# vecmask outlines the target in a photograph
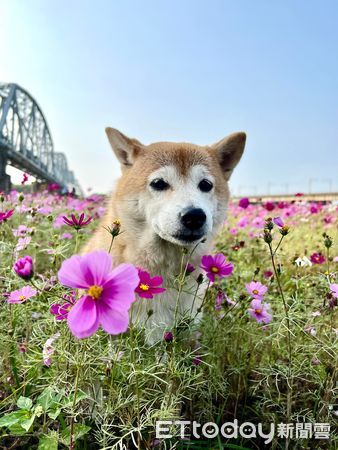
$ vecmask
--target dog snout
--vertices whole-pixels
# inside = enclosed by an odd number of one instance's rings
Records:
[[[181,221],[184,226],[191,231],[198,230],[203,227],[206,221],[206,215],[205,213],[202,209],[198,208],[192,208],[187,211],[181,216]]]

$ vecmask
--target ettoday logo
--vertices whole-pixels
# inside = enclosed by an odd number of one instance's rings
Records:
[[[245,422],[239,425],[238,420],[236,419],[232,422],[228,422],[224,423],[220,426],[213,422],[209,422],[202,424],[195,421],[173,420],[156,421],[156,439],[166,439],[178,436],[183,439],[192,436],[197,439],[204,438],[213,439],[220,435],[226,439],[236,439],[239,437],[246,439],[250,439],[260,437],[263,439],[265,444],[271,443],[277,432],[277,438],[282,439],[308,439],[312,438],[319,439],[329,439],[330,431],[330,423],[281,423],[276,425],[273,423],[268,424]]]

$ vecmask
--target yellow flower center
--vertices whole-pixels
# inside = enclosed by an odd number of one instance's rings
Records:
[[[139,286],[140,289],[144,291],[148,291],[149,290],[149,286],[146,284],[141,283]]]
[[[258,295],[259,293],[257,289],[255,289],[251,292],[253,292],[253,294]]]
[[[255,309],[255,313],[257,314],[261,314],[262,313],[262,309]]]
[[[23,301],[24,300],[27,298],[23,295],[21,295],[20,294],[19,299]]]
[[[211,267],[211,272],[216,273],[220,272],[218,271],[220,270],[216,267],[214,266]]]
[[[95,299],[95,300],[99,299],[100,296],[103,290],[103,288],[99,286],[96,285],[92,285],[88,290],[88,295]]]

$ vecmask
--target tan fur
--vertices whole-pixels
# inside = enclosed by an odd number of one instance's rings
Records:
[[[204,147],[186,143],[178,143],[160,142],[145,146],[136,140],[130,139],[115,130],[107,129],[108,137],[118,158],[122,164],[122,174],[113,193],[107,201],[105,214],[100,225],[83,250],[83,254],[98,249],[108,250],[111,242],[111,235],[103,228],[111,226],[114,220],[120,219],[122,233],[115,239],[112,251],[114,265],[127,262],[146,269],[153,275],[162,275],[167,286],[173,278],[179,274],[182,255],[182,247],[162,239],[151,230],[139,208],[138,199],[141,193],[147,189],[149,174],[164,166],[173,165],[181,176],[185,177],[192,166],[199,164],[207,167],[215,179],[215,192],[220,208],[217,226],[207,238],[205,243],[201,243],[197,248],[190,262],[198,268],[201,256],[211,250],[214,237],[225,216],[226,206],[229,198],[228,179],[230,174],[240,158],[244,148],[245,138],[245,133],[236,133],[221,141],[213,146]],[[147,320],[148,326],[151,327],[161,322],[161,317],[166,315],[164,309],[168,298],[176,295],[173,290],[169,290],[159,299],[138,301],[134,306],[133,310],[137,309],[137,314],[142,321],[146,321],[147,311],[151,308],[154,312],[151,320]],[[164,193],[164,201],[170,201],[171,189]],[[168,318],[164,320],[167,327]]]

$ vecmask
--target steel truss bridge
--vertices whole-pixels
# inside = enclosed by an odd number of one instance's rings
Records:
[[[10,177],[6,172],[6,166],[9,164],[35,177],[37,181],[50,184],[54,183],[59,185],[62,191],[71,191],[75,189],[76,193],[81,194],[82,190],[75,177],[73,171],[69,170],[66,157],[63,153],[54,151],[54,147],[50,131],[41,109],[33,97],[26,91],[16,84],[0,83],[0,191],[8,191],[11,187]]]

